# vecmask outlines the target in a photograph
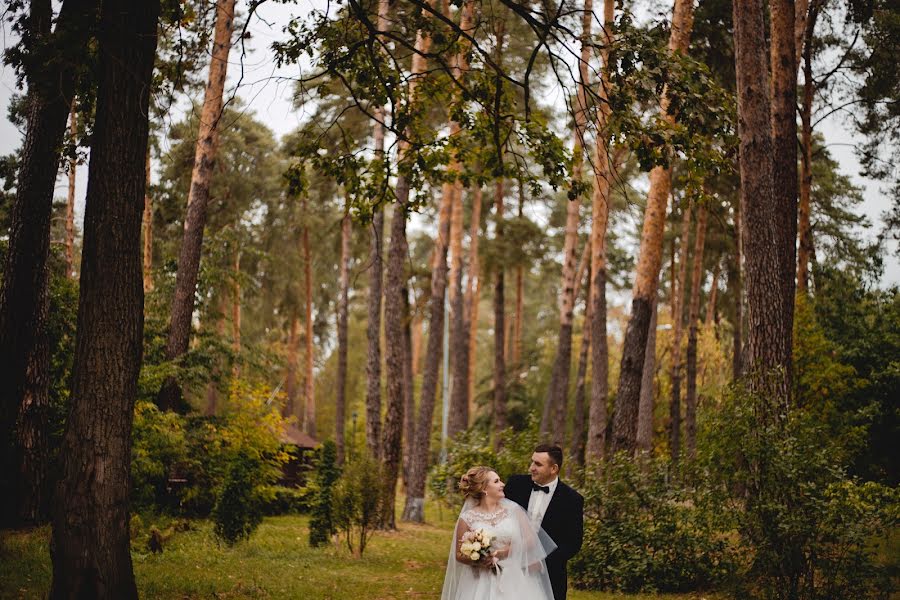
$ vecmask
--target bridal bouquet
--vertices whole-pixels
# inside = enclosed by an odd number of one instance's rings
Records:
[[[467,531],[462,535],[460,550],[461,554],[468,557],[473,561],[477,561],[484,557],[491,555],[493,549],[492,544],[494,538],[493,534],[480,527],[479,529]],[[497,561],[496,557],[492,557],[491,570],[495,573],[499,572],[500,567]]]

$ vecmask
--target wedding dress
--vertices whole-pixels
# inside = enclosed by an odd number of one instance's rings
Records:
[[[554,600],[544,558],[557,547],[545,532],[532,524],[526,512],[515,502],[503,499],[496,511],[489,513],[482,512],[474,501],[470,499],[463,505],[452,540],[441,600]],[[508,555],[499,560],[496,572],[482,566],[471,566],[456,559],[461,536],[465,531],[483,529],[494,537],[491,550],[509,549]]]

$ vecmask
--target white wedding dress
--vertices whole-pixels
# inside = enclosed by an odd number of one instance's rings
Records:
[[[460,513],[451,547],[441,600],[554,600],[544,558],[557,547],[542,529],[534,527],[525,511],[518,504],[503,498],[498,509],[491,513],[482,512],[474,501],[468,500]],[[471,566],[456,559],[461,536],[465,531],[483,529],[495,536],[491,548],[497,550],[508,548],[509,554],[499,561],[499,568],[497,574],[482,566]]]

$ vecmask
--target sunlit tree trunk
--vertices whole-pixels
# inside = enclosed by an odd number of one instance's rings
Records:
[[[681,412],[682,345],[684,301],[688,260],[688,248],[691,220],[691,208],[686,204],[683,208],[679,247],[678,269],[674,287],[672,291],[672,307],[673,333],[671,353],[672,357],[672,364],[670,376],[671,388],[669,430],[669,448],[672,461],[678,461],[681,451]]]
[[[698,209],[693,258],[688,324],[686,406],[685,419],[686,448],[688,459],[695,458],[696,447],[697,374],[697,349],[700,302],[700,289],[702,285],[703,261],[708,214],[708,209],[704,203],[700,203]]]
[[[153,290],[154,286],[152,274],[153,226],[153,215],[152,198],[150,194],[151,170],[151,160],[149,148],[148,149],[146,163],[146,186],[144,202],[144,209],[142,219],[143,245],[143,258],[142,262],[143,280],[143,286],[145,294]]]
[[[643,454],[648,455],[652,452],[653,440],[653,419],[655,392],[654,385],[656,366],[656,335],[658,311],[658,297],[653,304],[645,358],[644,362],[638,418],[637,435],[637,448]]]
[[[463,258],[462,253],[463,221],[463,208],[461,199],[456,196],[461,193],[461,181],[455,186],[452,211],[450,238],[452,262],[450,268],[449,300],[451,312],[450,333],[451,373],[452,379],[448,426],[448,436],[451,440],[461,431],[465,430],[469,423],[468,374],[469,370],[468,341],[468,329],[465,317],[465,305],[462,287]]]
[[[591,343],[592,314],[591,299],[591,269],[585,267],[585,314],[581,345],[576,375],[576,382],[573,406],[572,434],[569,449],[573,464],[583,467],[585,459],[585,417],[586,379],[589,354]],[[590,260],[591,252],[589,241],[585,249],[586,260]]]
[[[644,217],[639,255],[634,280],[631,313],[624,340],[618,387],[616,398],[612,446],[614,451],[633,452],[636,444],[637,417],[644,358],[649,331],[652,302],[657,290],[661,259],[666,206],[671,189],[671,168],[657,166],[652,169],[650,175],[650,187]],[[687,52],[693,23],[693,0],[675,0],[668,49],[673,54]],[[674,116],[669,110],[669,101],[664,88],[660,101],[660,109],[667,121],[674,124]]]
[[[764,8],[762,0],[744,0],[734,4],[735,54],[737,79],[739,151],[740,160],[742,237],[744,242],[748,325],[746,368],[750,378],[751,388],[761,393],[770,403],[759,417],[765,422],[785,413],[788,399],[788,374],[791,364],[790,332],[786,330],[784,288],[779,245],[782,238],[777,232],[779,213],[774,189],[772,128],[764,22]],[[780,369],[780,374],[770,375],[773,369]]]
[[[174,298],[172,305],[166,351],[166,359],[172,361],[184,354],[188,348],[191,330],[191,320],[202,252],[202,247],[210,186],[219,142],[219,126],[223,108],[223,97],[229,53],[231,48],[234,20],[235,0],[218,0],[216,8],[216,24],[208,78],[200,120],[183,237],[179,255]],[[169,377],[164,383],[157,397],[157,405],[164,410],[184,410],[188,408],[183,399],[181,390],[174,377]]]
[[[75,225],[74,221],[76,182],[77,161],[73,155],[68,162],[68,183],[65,228],[65,244],[66,276],[73,279],[75,273],[74,262]],[[77,124],[76,103],[73,97],[69,117],[69,131],[70,143],[74,149],[77,143]]]
[[[604,36],[606,42],[601,52],[602,66],[600,87],[598,95],[601,104],[598,115],[596,143],[593,164],[594,174],[592,203],[591,256],[591,288],[588,301],[591,307],[591,368],[592,376],[586,452],[586,462],[599,467],[606,451],[607,407],[609,387],[609,357],[607,336],[606,269],[606,241],[609,213],[610,185],[612,171],[610,167],[607,125],[611,113],[608,101],[608,94],[610,83],[609,60],[609,47],[612,42],[612,30],[614,18],[614,0],[604,0]]]
[[[313,294],[312,257],[309,236],[309,225],[304,225],[301,234],[301,240],[304,265],[305,319],[305,391],[304,430],[311,436],[316,437],[316,408],[314,380],[313,309]]]
[[[9,226],[5,258],[0,281],[0,453],[0,524],[12,525],[43,520],[48,496],[45,483],[49,467],[49,438],[46,434],[49,405],[49,266],[50,230],[53,194],[60,156],[60,150],[74,93],[76,78],[82,67],[88,41],[94,29],[97,2],[89,0],[66,0],[60,7],[52,34],[53,8],[49,0],[29,2],[23,47],[37,57],[49,52],[53,60],[35,60],[24,69],[28,89],[26,129],[16,182],[15,198],[9,207]]]
[[[54,501],[51,555],[54,570],[49,598],[137,599],[129,539],[129,495],[133,413],[143,349],[143,300],[140,231],[145,189],[145,163],[148,138],[148,111],[160,6],[159,0],[104,0],[100,20],[97,100],[86,201],[76,343],[71,382],[71,401],[60,453],[59,478]]]
[[[351,222],[348,205],[341,223],[341,240],[339,270],[339,283],[340,287],[338,303],[337,328],[338,346],[337,384],[335,408],[336,412],[335,423],[335,440],[337,448],[337,459],[339,464],[343,464],[345,457],[345,433],[346,403],[348,323],[349,269],[351,233]]]

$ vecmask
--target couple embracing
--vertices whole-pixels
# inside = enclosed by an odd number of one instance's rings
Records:
[[[566,562],[580,550],[583,534],[583,499],[579,493],[558,479],[564,456],[558,446],[542,444],[535,448],[529,469],[530,475],[514,475],[505,484],[491,467],[481,466],[470,468],[458,483],[465,500],[454,533],[441,600],[565,600],[567,585]]]

